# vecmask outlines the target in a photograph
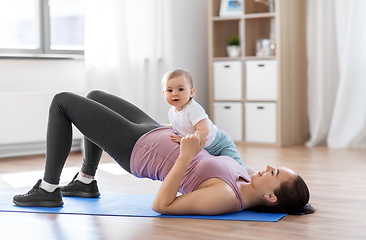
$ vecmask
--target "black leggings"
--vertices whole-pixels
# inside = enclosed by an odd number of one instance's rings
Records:
[[[86,98],[75,94],[66,92],[55,95],[50,107],[47,134],[46,163],[44,177],[45,181],[52,184],[58,184],[63,167],[71,149],[72,137],[72,123],[76,126],[84,136],[85,144],[85,154],[81,171],[88,175],[94,176],[96,172],[101,156],[103,150],[109,154],[120,165],[126,170],[130,172],[130,156],[135,143],[141,136],[155,128],[161,127],[161,125],[151,118],[144,112],[132,104],[120,98],[101,91],[93,91],[88,94]]]

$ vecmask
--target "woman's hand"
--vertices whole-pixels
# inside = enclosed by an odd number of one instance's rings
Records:
[[[191,134],[193,135],[188,135],[184,137],[181,139],[180,148],[180,158],[186,160],[190,161],[201,151],[207,140],[207,138],[203,139],[200,143],[200,136],[197,134]]]

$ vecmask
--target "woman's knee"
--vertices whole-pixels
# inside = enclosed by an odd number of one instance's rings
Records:
[[[70,92],[59,92],[61,93],[57,93],[53,98],[52,103],[58,103],[63,102],[70,98],[71,94],[72,95],[74,94]]]
[[[71,99],[73,95],[73,93],[69,92],[62,92],[55,94],[51,102],[51,104],[49,108],[49,111],[50,113],[54,111],[59,111],[64,108],[62,107],[68,104],[66,103],[71,100],[72,101]]]
[[[99,90],[93,90],[87,94],[86,97],[90,99],[95,100],[99,99],[101,96],[105,94],[103,91]]]

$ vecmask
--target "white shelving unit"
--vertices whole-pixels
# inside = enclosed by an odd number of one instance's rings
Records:
[[[219,16],[221,0],[208,0],[208,17],[210,105],[210,117],[218,127],[228,132],[238,143],[280,147],[285,146],[304,144],[308,137],[307,114],[307,97],[306,90],[307,72],[306,49],[306,0],[275,0],[274,11],[270,12],[269,7],[254,0],[242,0],[242,14],[227,17]],[[273,55],[262,57],[256,56],[256,43],[258,39],[270,39],[275,45],[275,50]],[[226,48],[228,39],[234,35],[238,35],[240,39],[241,56],[233,58],[227,56]]]

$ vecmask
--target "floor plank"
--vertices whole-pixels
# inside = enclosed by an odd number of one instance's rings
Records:
[[[97,216],[57,214],[9,213],[0,212],[1,239],[21,239],[26,236],[30,239],[184,239],[263,239],[267,238],[276,239],[366,239],[366,180],[365,172],[366,168],[366,150],[329,149],[324,147],[307,148],[303,146],[287,148],[270,148],[238,146],[239,153],[246,164],[260,170],[264,169],[267,164],[289,167],[301,175],[309,186],[311,193],[311,204],[317,209],[314,214],[302,216],[287,216],[277,223],[184,219],[148,218]],[[98,183],[101,193],[149,194],[154,195],[161,182],[135,178],[130,175],[116,175],[99,169],[97,175]],[[31,187],[23,187],[15,189],[2,177],[6,174],[43,170],[44,164],[44,155],[7,158],[0,159],[0,191],[18,191],[22,193],[28,191]],[[75,167],[80,168],[82,156],[80,153],[71,153],[65,167]],[[115,162],[108,156],[104,154],[101,163],[111,163]]]

